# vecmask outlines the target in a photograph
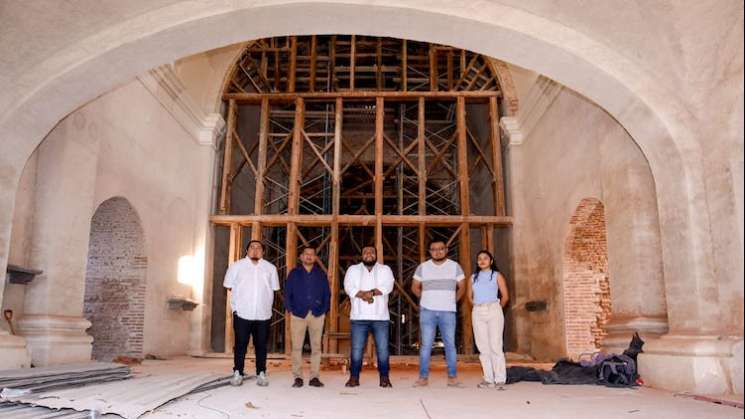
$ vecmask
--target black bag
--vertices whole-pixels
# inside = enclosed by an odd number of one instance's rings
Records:
[[[614,355],[601,363],[598,372],[598,383],[611,387],[628,387],[635,386],[638,376],[635,362],[630,356],[623,355]]]

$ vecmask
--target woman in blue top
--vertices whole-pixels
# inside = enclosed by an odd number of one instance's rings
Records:
[[[478,384],[479,388],[501,387],[506,381],[506,366],[503,348],[503,340],[504,320],[503,309],[509,300],[509,294],[505,280],[497,268],[493,255],[488,250],[481,250],[477,256],[477,264],[478,268],[471,276],[471,290],[470,297],[473,305],[472,318],[473,331],[476,344],[480,353],[480,361],[483,371],[483,381]]]

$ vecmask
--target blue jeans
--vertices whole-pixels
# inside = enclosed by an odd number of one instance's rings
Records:
[[[436,329],[439,328],[443,340],[446,357],[448,377],[457,377],[457,352],[455,344],[456,316],[456,312],[429,310],[421,306],[420,311],[421,345],[420,350],[420,370],[419,374],[421,378],[428,378],[432,347],[436,333]]]
[[[363,355],[367,341],[368,333],[372,331],[375,342],[379,375],[386,378],[389,374],[389,351],[388,347],[389,339],[389,321],[385,320],[351,320],[351,365],[350,372],[352,377],[359,378],[362,365]]]

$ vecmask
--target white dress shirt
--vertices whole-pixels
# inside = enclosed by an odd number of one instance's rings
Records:
[[[263,259],[255,263],[247,257],[234,262],[229,268],[224,278],[224,286],[232,290],[230,303],[233,312],[241,318],[248,320],[269,320],[272,316],[272,311],[274,291],[280,290],[277,269],[273,264]]]
[[[378,263],[376,263],[371,271],[362,263],[349,267],[345,275],[344,282],[344,288],[350,299],[351,303],[351,309],[350,316],[351,320],[383,320],[388,321],[390,318],[388,307],[388,297],[394,286],[394,279],[392,271],[388,266]],[[383,294],[379,296],[374,296],[374,300],[372,304],[354,296],[360,291],[368,291],[376,288]]]

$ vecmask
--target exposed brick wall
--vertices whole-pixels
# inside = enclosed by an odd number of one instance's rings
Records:
[[[116,197],[103,202],[92,217],[86,279],[84,307],[84,315],[93,325],[87,332],[94,338],[93,347],[93,358],[102,361],[108,361],[119,355],[141,357],[143,350],[143,338],[147,260],[144,248],[144,236],[139,219],[135,211],[125,198]]]
[[[604,326],[609,321],[611,310],[605,217],[603,204],[595,199],[583,199],[570,220],[570,228],[566,243],[564,267],[564,309],[567,356],[576,357],[582,353],[597,351],[606,333]]]

